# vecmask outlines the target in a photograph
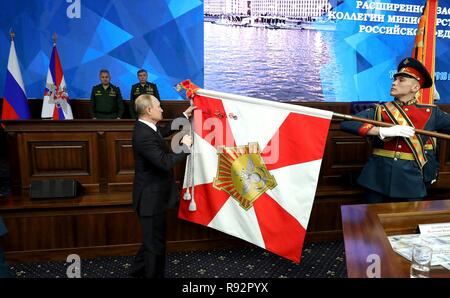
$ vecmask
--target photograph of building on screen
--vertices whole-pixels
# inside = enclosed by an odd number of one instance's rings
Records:
[[[331,78],[339,73],[332,47],[336,23],[328,18],[328,14],[336,5],[336,1],[317,0],[204,0],[205,58],[205,88],[235,93],[278,101],[325,101],[324,94],[330,94],[337,87]]]

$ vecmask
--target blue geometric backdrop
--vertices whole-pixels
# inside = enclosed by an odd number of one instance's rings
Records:
[[[149,70],[149,81],[156,82],[162,99],[177,99],[181,98],[173,86],[186,78],[203,87],[204,58],[203,51],[203,0],[97,0],[93,1],[81,0],[21,0],[19,1],[0,1],[0,8],[2,15],[0,22],[0,92],[3,92],[10,41],[9,32],[11,27],[16,33],[15,44],[28,98],[42,98],[51,53],[53,32],[57,33],[57,46],[64,72],[70,98],[89,98],[92,86],[99,83],[98,70],[105,68],[111,70],[111,83],[119,86],[125,99],[129,98],[131,85],[137,82],[136,71],[141,68]]]

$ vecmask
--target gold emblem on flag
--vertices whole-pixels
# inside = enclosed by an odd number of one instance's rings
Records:
[[[245,146],[231,147],[226,147],[222,146],[217,148],[218,156],[218,165],[216,177],[214,178],[213,187],[219,190],[223,190],[239,202],[241,207],[246,210],[250,209],[253,205],[253,202],[268,190],[277,186],[277,182],[267,169],[263,159],[260,154],[260,149],[258,143],[254,142]]]

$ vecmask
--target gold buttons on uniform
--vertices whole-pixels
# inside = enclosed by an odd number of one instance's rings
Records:
[[[402,149],[402,145],[398,145],[399,150],[401,147]]]
[[[403,110],[407,111],[410,109],[406,108]]]
[[[427,107],[426,112],[430,112],[430,109],[428,108]]]

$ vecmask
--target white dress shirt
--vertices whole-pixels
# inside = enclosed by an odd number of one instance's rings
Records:
[[[141,119],[139,119],[139,121],[145,124],[151,128],[156,132],[157,132],[157,128],[155,124]]]

